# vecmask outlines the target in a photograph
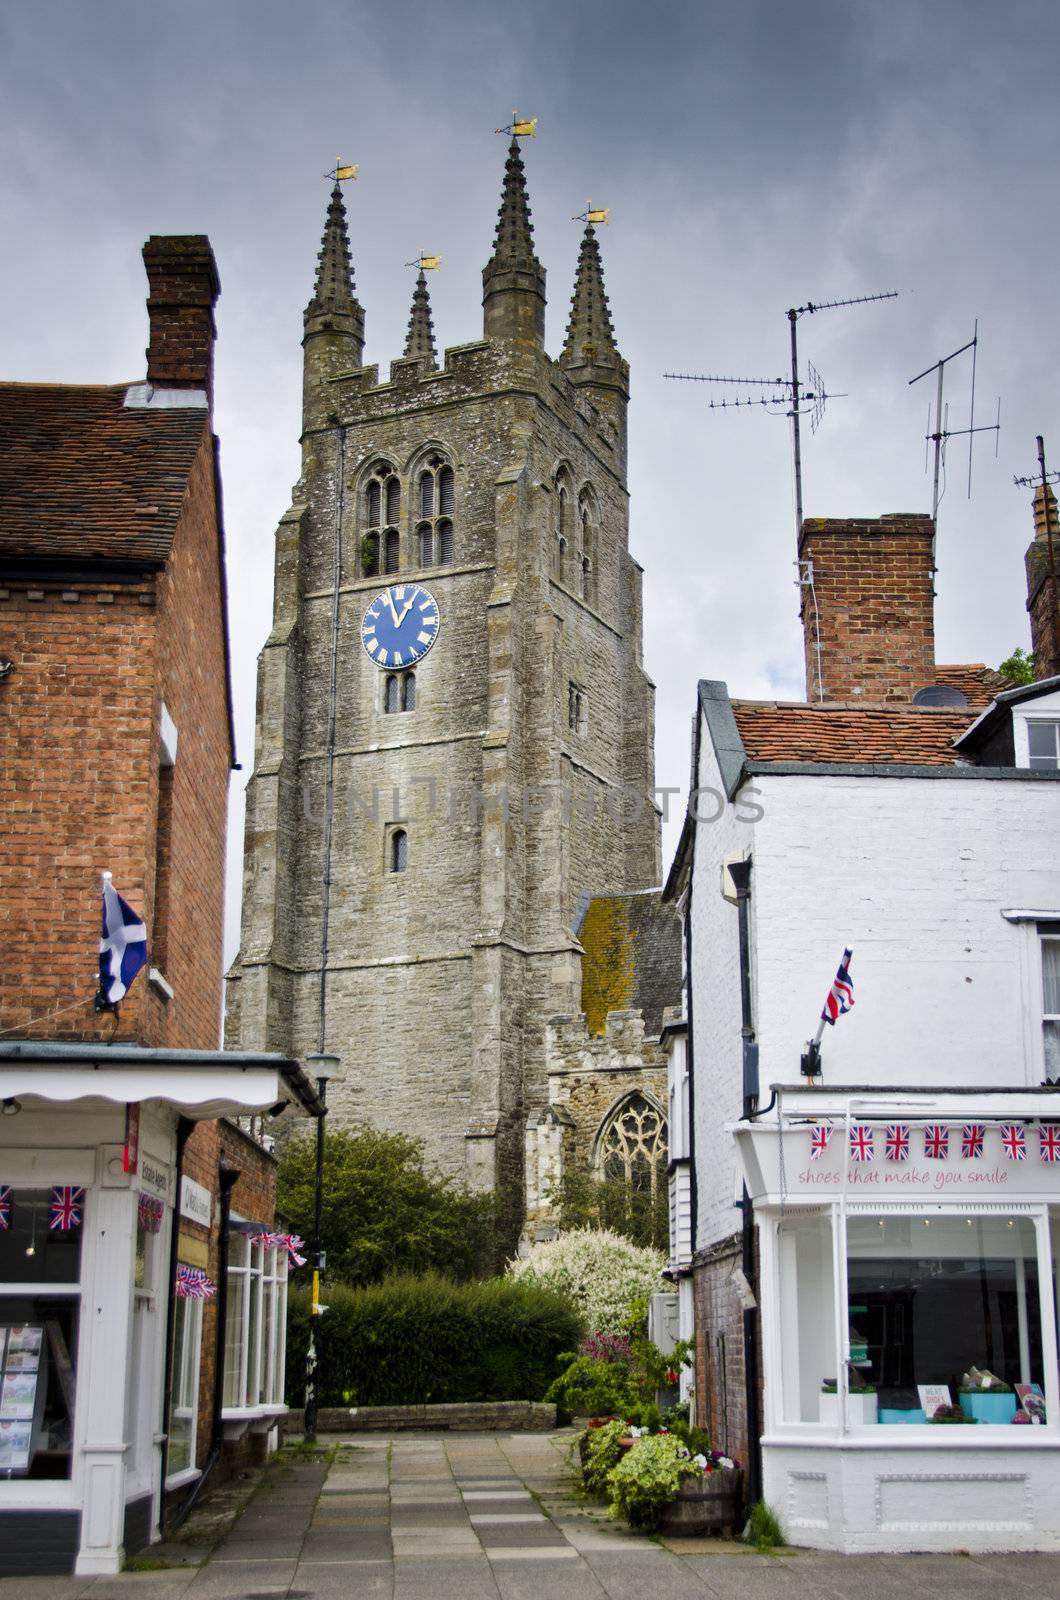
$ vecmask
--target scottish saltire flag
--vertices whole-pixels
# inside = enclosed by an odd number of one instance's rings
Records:
[[[948,1159],[949,1145],[949,1131],[946,1125],[927,1125],[924,1131],[925,1154],[929,1159],[942,1160]]]
[[[821,1020],[833,1026],[837,1017],[847,1013],[854,1005],[852,981],[849,972],[849,964],[852,957],[852,950],[845,949],[837,973],[827,997],[821,1015]]]
[[[1052,1125],[1044,1125],[1039,1128],[1039,1138],[1040,1154],[1042,1161],[1048,1164],[1055,1164],[1060,1161],[1060,1128]]]
[[[123,998],[136,975],[147,962],[147,931],[142,920],[113,888],[111,874],[104,871],[102,895],[102,931],[99,954],[100,994],[108,1006],[117,1005]]]
[[[68,1231],[81,1224],[84,1198],[84,1188],[72,1186],[54,1186],[51,1191],[49,1230]]]
[[[1020,1124],[1014,1123],[1002,1124],[1001,1131],[1001,1140],[1003,1148],[1009,1159],[1013,1161],[1024,1161],[1026,1157],[1026,1141],[1024,1128]]]
[[[908,1159],[910,1148],[910,1140],[909,1127],[905,1124],[898,1123],[887,1125],[885,1140],[885,1158],[891,1162],[904,1162]]]
[[[833,1130],[832,1126],[825,1124],[816,1124],[811,1131],[811,1159],[816,1160],[821,1158],[826,1152]]]
[[[7,1185],[0,1185],[0,1231],[8,1230],[10,1223],[11,1197],[11,1187]]]
[[[985,1131],[984,1125],[979,1123],[969,1123],[962,1126],[961,1145],[961,1155],[963,1159],[979,1159],[983,1156]]]
[[[865,1126],[851,1125],[849,1137],[850,1145],[850,1158],[856,1162],[873,1162],[875,1157],[873,1130]]]

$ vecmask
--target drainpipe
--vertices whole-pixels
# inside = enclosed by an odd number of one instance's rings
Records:
[[[220,1456],[223,1444],[224,1345],[227,1304],[227,1275],[229,1255],[231,1200],[232,1190],[242,1174],[240,1170],[226,1165],[223,1158],[219,1170],[219,1195],[220,1223],[218,1253],[218,1282],[217,1286],[213,1392],[211,1426],[211,1447],[202,1471],[186,1499],[177,1510],[170,1525],[171,1529],[179,1528],[187,1518],[197,1501]]]
[[[165,1483],[168,1469],[169,1437],[172,1403],[172,1364],[175,1333],[176,1295],[175,1290],[179,1243],[180,1199],[182,1184],[184,1155],[187,1142],[195,1126],[193,1121],[182,1116],[177,1119],[176,1132],[175,1180],[175,1203],[170,1237],[164,1362],[163,1367],[163,1401],[161,1431],[163,1436],[160,1451],[159,1524],[161,1532],[165,1519]]]
[[[753,1205],[745,1183],[742,1190],[742,1240],[741,1265],[744,1278],[755,1296],[756,1304],[743,1310],[743,1348],[748,1445],[747,1496],[749,1506],[753,1507],[762,1496],[761,1429],[759,1383],[759,1348],[760,1340],[757,1278],[754,1257],[754,1224]],[[730,863],[729,872],[737,897],[741,1010],[741,1034],[743,1053],[743,1117],[747,1118],[755,1113],[758,1097],[751,995],[749,918],[752,861]]]

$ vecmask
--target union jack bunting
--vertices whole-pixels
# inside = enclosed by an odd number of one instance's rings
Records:
[[[853,1161],[863,1163],[873,1161],[875,1156],[874,1143],[874,1133],[872,1129],[864,1126],[853,1125],[850,1129],[850,1156]]]
[[[291,1234],[278,1234],[274,1236],[276,1243],[281,1245],[286,1249],[290,1265],[297,1267],[304,1265],[307,1258],[299,1253],[305,1246],[305,1241],[299,1236]]]
[[[888,1161],[895,1162],[903,1162],[908,1159],[910,1148],[910,1137],[908,1125],[898,1123],[887,1125],[885,1143],[885,1156]]]
[[[1060,1127],[1052,1125],[1044,1125],[1039,1128],[1039,1143],[1041,1159],[1048,1164],[1056,1164],[1060,1159]]]
[[[138,1224],[140,1231],[147,1233],[156,1233],[160,1231],[164,1210],[164,1204],[160,1199],[145,1193],[141,1193],[138,1198]]]
[[[1002,1124],[1001,1131],[1001,1139],[1002,1145],[1009,1159],[1013,1161],[1024,1161],[1026,1157],[1026,1142],[1025,1131],[1022,1125],[1016,1123]]]
[[[51,1191],[50,1216],[49,1230],[68,1231],[81,1225],[84,1196],[84,1187],[54,1186]]]
[[[924,1133],[925,1154],[929,1159],[944,1160],[948,1159],[949,1147],[949,1129],[943,1125],[935,1124],[926,1126]]]
[[[852,957],[852,950],[845,949],[837,972],[822,1009],[821,1020],[833,1026],[838,1016],[846,1014],[854,1005],[852,980],[849,971],[849,964]]]
[[[963,1159],[980,1159],[983,1155],[985,1130],[983,1124],[975,1123],[969,1123],[962,1126],[961,1139],[961,1155]]]
[[[11,1187],[7,1185],[0,1185],[0,1231],[7,1230],[10,1224],[11,1194]]]
[[[177,1267],[176,1282],[176,1293],[178,1298],[207,1299],[212,1298],[216,1292],[216,1287],[205,1271],[201,1269],[181,1264]]]
[[[817,1160],[824,1155],[833,1132],[832,1126],[827,1124],[816,1124],[811,1131],[811,1160]]]

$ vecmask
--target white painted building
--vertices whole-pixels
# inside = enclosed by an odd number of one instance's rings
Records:
[[[1060,677],[994,694],[984,669],[939,668],[929,695],[887,695],[885,638],[879,684],[846,682],[841,700],[783,705],[734,701],[720,681],[698,685],[691,808],[666,893],[683,906],[690,949],[690,1065],[693,1205],[690,1240],[676,1227],[673,1252],[693,1268],[697,1345],[697,1415],[721,1446],[747,1454],[754,1492],[775,1508],[792,1543],[842,1550],[1060,1549],[1060,1401],[1055,1264],[1060,1245],[1060,1041]],[[816,1075],[807,1053],[845,946],[853,950],[854,1008],[825,1031]],[[994,1372],[1012,1391],[985,1399],[958,1391],[969,1368]],[[929,1421],[942,1389],[975,1423]],[[685,1053],[672,1050],[671,1095],[680,1095]],[[746,919],[746,984],[741,983],[740,897]]]

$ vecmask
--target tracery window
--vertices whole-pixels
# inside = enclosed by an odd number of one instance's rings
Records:
[[[451,565],[454,557],[455,480],[452,467],[440,456],[432,455],[420,474],[418,483],[419,517],[416,533],[420,567]]]
[[[363,499],[364,519],[361,542],[361,576],[378,576],[382,561],[382,570],[388,573],[398,572],[400,564],[400,535],[399,531],[401,500],[400,482],[392,466],[384,461],[375,466],[365,487]]]
[[[653,1195],[666,1186],[667,1126],[662,1112],[642,1093],[638,1091],[631,1094],[613,1110],[598,1139],[598,1165],[604,1179],[621,1182],[638,1192]]]

